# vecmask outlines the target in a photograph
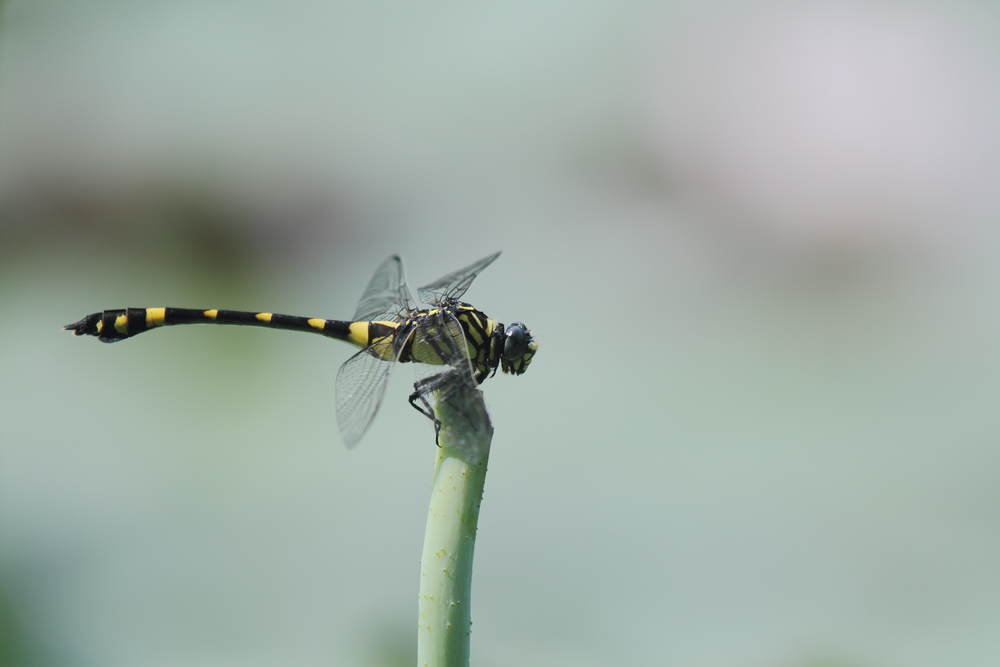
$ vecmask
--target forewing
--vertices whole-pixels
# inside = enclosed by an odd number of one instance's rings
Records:
[[[501,252],[497,252],[474,263],[464,268],[449,274],[437,280],[418,289],[418,296],[423,303],[434,304],[450,299],[460,299],[464,294],[478,274],[499,256]]]
[[[368,429],[380,405],[395,363],[395,356],[390,361],[373,355],[365,349],[353,356],[339,368],[335,388],[337,418],[343,441],[348,448],[354,447]]]
[[[415,346],[427,345],[419,355],[426,360],[439,360],[444,363],[414,363],[418,390],[432,405],[435,401],[446,402],[450,410],[464,422],[454,426],[474,434],[473,442],[480,441],[482,435],[490,431],[491,425],[483,403],[482,395],[475,381],[471,364],[466,349],[466,340],[460,324],[452,314],[445,311],[440,311],[424,318],[415,333],[416,338]],[[453,440],[453,446],[462,450],[461,441]],[[482,453],[470,452],[476,459]]]
[[[428,314],[416,325],[413,335],[415,339],[411,349],[411,354],[418,368],[418,379],[424,378],[446,372],[453,372],[463,379],[476,386],[467,347],[464,331],[455,316],[446,310],[439,310]]]
[[[375,271],[366,289],[358,303],[353,319],[355,321],[398,321],[407,313],[413,312],[417,308],[405,282],[405,274],[401,258],[397,255],[392,255]]]
[[[437,413],[443,422],[439,435],[439,442],[462,454],[462,458],[472,464],[481,463],[489,453],[493,430],[482,393],[477,387],[461,384],[452,386],[445,396],[439,398]]]

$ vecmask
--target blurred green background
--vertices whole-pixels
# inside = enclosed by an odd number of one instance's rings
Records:
[[[264,310],[318,317],[348,318],[373,269],[394,251],[406,258],[411,285],[418,286],[501,248],[505,254],[474,283],[468,299],[500,321],[524,320],[542,344],[528,374],[493,378],[483,386],[496,429],[475,557],[472,652],[475,665],[883,666],[1000,665],[1000,7],[976,2],[518,2],[492,6],[453,3],[7,0],[0,8],[0,663],[7,665],[405,665],[414,663],[419,557],[435,451],[431,426],[405,403],[412,375],[400,367],[374,426],[356,451],[341,446],[333,408],[333,378],[352,349],[316,336],[188,326],[109,346],[71,336],[59,327],[104,308],[170,306]]]

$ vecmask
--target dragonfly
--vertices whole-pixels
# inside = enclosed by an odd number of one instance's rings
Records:
[[[477,387],[500,369],[504,374],[523,375],[539,347],[529,328],[519,321],[506,326],[461,300],[475,278],[501,254],[497,252],[418,289],[418,296],[428,307],[418,308],[407,286],[402,258],[393,254],[376,270],[362,296],[350,321],[292,316],[266,312],[161,307],[106,310],[91,314],[63,328],[78,336],[89,335],[107,343],[117,342],[160,327],[187,324],[215,324],[252,326],[314,333],[347,342],[360,349],[339,368],[335,385],[336,411],[341,437],[348,448],[354,447],[368,430],[382,402],[395,363],[413,363],[417,379],[408,402],[435,424],[435,441],[440,445],[441,424],[431,403],[444,401],[468,423],[462,426],[475,436],[492,430]]]

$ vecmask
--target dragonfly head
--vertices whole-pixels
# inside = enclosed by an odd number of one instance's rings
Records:
[[[537,343],[532,336],[531,332],[523,323],[515,322],[506,328],[503,338],[503,351],[501,355],[501,363],[503,372],[518,375],[524,373],[537,350]]]

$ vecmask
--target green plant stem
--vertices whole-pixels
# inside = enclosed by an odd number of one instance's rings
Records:
[[[422,667],[468,667],[471,628],[470,603],[472,568],[477,525],[487,466],[492,427],[479,435],[461,431],[462,417],[454,417],[447,405],[439,403],[436,407],[437,416],[442,423],[421,563],[421,576],[419,596],[418,665]],[[477,399],[485,416],[481,395],[476,389]]]

